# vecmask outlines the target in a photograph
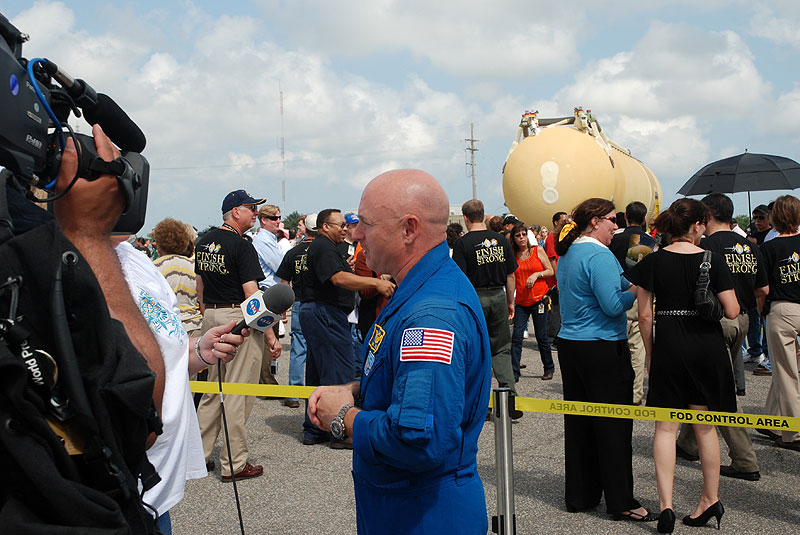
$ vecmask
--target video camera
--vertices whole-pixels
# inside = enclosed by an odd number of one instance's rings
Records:
[[[73,138],[79,158],[79,168],[70,185],[64,191],[37,202],[49,202],[67,193],[78,177],[93,180],[104,174],[116,175],[125,196],[125,208],[114,229],[117,233],[135,234],[144,225],[149,178],[149,163],[140,153],[147,143],[144,134],[120,107],[107,95],[97,92],[83,80],[73,78],[48,59],[36,58],[29,60],[22,57],[22,44],[29,39],[0,14],[0,120],[0,164],[13,174],[25,186],[34,186],[50,191],[54,188],[67,135]],[[92,125],[99,124],[107,135],[121,149],[121,157],[107,163],[97,155],[93,138],[73,132],[67,121],[71,112],[81,118],[81,110],[86,121]]]

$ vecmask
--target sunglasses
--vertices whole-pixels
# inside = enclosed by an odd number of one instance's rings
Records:
[[[616,224],[616,216],[598,216],[599,219],[604,219]]]
[[[268,219],[272,221],[279,221],[281,216],[273,216],[261,214],[263,215],[259,216],[265,219]]]
[[[241,205],[237,208],[244,208],[249,210],[252,212],[256,212],[258,211],[258,207],[255,205]]]
[[[333,225],[331,226],[337,226],[343,229],[347,226],[347,224],[344,220],[340,223],[339,223],[327,221],[323,224]]]
[[[764,215],[756,215],[752,218],[755,220],[765,220],[766,218],[766,216]]]

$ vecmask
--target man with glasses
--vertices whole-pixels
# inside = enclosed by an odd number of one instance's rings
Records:
[[[765,329],[765,319],[760,317],[757,308],[748,309],[749,326],[747,337],[748,349],[747,354],[743,359],[743,363],[756,363],[756,367],[753,371],[753,375],[771,375],[771,366],[769,360]],[[752,214],[752,222],[748,229],[750,233],[749,239],[756,242],[759,247],[761,246],[772,229],[769,219],[770,207],[762,204],[754,208]]]
[[[251,243],[242,238],[243,234],[255,224],[258,208],[267,199],[255,199],[244,190],[237,190],[229,193],[222,202],[223,225],[208,232],[199,239],[196,246],[195,261],[197,292],[203,317],[202,334],[215,326],[226,325],[232,320],[238,322],[244,319],[239,304],[258,290],[258,283],[265,278],[256,251]],[[260,476],[263,472],[263,466],[249,464],[245,427],[255,399],[251,396],[231,396],[225,401],[233,467],[236,479],[244,479]],[[215,365],[209,368],[208,380],[216,383],[221,372],[223,382],[258,383],[265,338],[260,333],[251,332],[239,349],[237,358],[222,366],[220,372]],[[209,460],[222,424],[219,400],[215,394],[203,394],[197,410],[207,468],[212,471],[215,465]],[[222,481],[231,481],[230,466],[226,447],[220,450]]]
[[[253,238],[253,245],[256,250],[264,278],[258,285],[260,290],[264,290],[282,282],[276,274],[285,254],[278,243],[278,236],[283,234],[280,228],[281,220],[280,208],[276,205],[266,204],[260,208],[258,215],[259,229]],[[264,332],[265,341],[264,354],[261,367],[260,384],[278,384],[270,369],[271,361],[279,359],[281,351],[281,345],[278,336],[279,322],[276,322],[273,327]]]
[[[356,275],[336,247],[344,241],[346,221],[339,209],[326,209],[319,212],[317,219],[318,236],[309,247],[307,255],[308,270],[301,273],[302,290],[300,314],[300,323],[307,342],[306,385],[334,385],[348,383],[353,380],[354,374],[352,342],[347,315],[354,307],[356,290],[374,289],[389,298],[394,290],[394,284],[388,281]],[[303,445],[312,445],[330,441],[330,432],[323,431],[313,424],[306,413],[303,425]],[[351,443],[333,440],[330,446],[334,449],[352,449]]]

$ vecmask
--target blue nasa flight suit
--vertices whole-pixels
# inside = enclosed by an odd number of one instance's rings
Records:
[[[362,411],[357,414],[353,426],[353,472],[359,534],[423,534],[434,533],[485,534],[488,529],[484,489],[477,472],[476,456],[478,438],[484,423],[491,392],[491,357],[488,334],[481,306],[473,286],[449,256],[447,243],[442,243],[427,253],[408,273],[370,330],[364,344],[366,355],[358,404]],[[454,333],[451,361],[400,361],[404,332],[410,329],[435,329]],[[412,340],[421,332],[412,330],[404,341]]]

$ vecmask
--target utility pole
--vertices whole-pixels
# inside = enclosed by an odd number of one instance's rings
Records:
[[[474,123],[471,123],[471,129],[470,138],[463,140],[470,143],[470,146],[465,149],[471,152],[471,162],[466,164],[467,165],[471,166],[472,184],[472,196],[473,200],[477,200],[477,184],[475,170],[475,154],[479,149],[475,148],[475,143],[480,140],[474,139]]]
[[[284,117],[283,92],[279,83],[280,97],[281,130],[281,148],[282,170],[282,203],[281,207],[284,211],[286,208],[286,195],[285,162],[285,153],[284,130]]]

